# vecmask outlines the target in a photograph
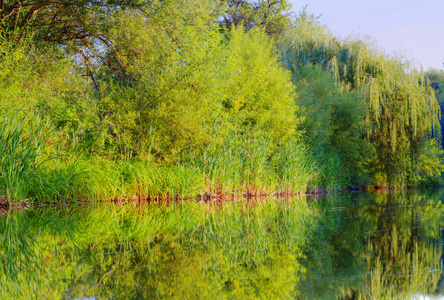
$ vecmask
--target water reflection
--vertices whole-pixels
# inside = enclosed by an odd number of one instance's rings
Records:
[[[373,193],[345,193],[312,200],[306,199],[247,201],[208,203],[187,202],[164,205],[86,205],[29,210],[0,216],[0,298],[59,298],[142,299],[163,298],[174,299],[243,298],[284,299],[381,299],[435,297],[444,293],[442,268],[443,238],[443,190],[430,191],[397,191]]]
[[[302,200],[298,202],[274,201],[250,202],[238,201],[234,203],[214,204],[188,202],[165,205],[122,206],[104,205],[43,209],[10,215],[0,223],[0,231],[4,232],[1,251],[0,291],[2,298],[79,298],[90,297],[109,299],[141,299],[158,298],[179,299],[238,298],[246,296],[250,298],[290,298],[296,296],[297,271],[301,269],[299,260],[305,232],[296,225],[305,223],[304,219],[308,214],[308,207]]]
[[[400,299],[415,298],[421,295],[437,295],[441,293],[440,281],[442,273],[441,259],[443,246],[442,231],[443,218],[442,191],[404,191],[379,192],[374,194],[352,193],[333,198],[328,201],[320,201],[313,205],[313,212],[317,217],[314,223],[315,229],[311,238],[310,246],[305,249],[306,259],[302,262],[307,271],[298,286],[303,298],[335,299],[340,298],[363,299]]]

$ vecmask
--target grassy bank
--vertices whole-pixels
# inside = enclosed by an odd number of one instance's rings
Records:
[[[197,197],[209,199],[240,196],[292,195],[296,194],[332,192],[349,187],[353,181],[338,152],[333,149],[315,153],[310,146],[301,139],[294,139],[278,144],[261,131],[249,134],[228,133],[223,139],[213,142],[200,151],[193,151],[174,162],[161,162],[150,159],[112,159],[95,155],[89,155],[75,149],[69,153],[53,147],[53,143],[59,139],[50,122],[37,116],[30,118],[16,116],[11,118],[7,113],[0,125],[0,154],[0,187],[3,203],[31,202],[120,201],[164,201]],[[429,184],[439,182],[439,179],[427,178]]]
[[[0,188],[3,192],[3,199],[7,202],[27,201],[52,202],[128,200],[168,200],[198,197],[211,198],[238,196],[260,196],[284,194],[288,195],[324,191],[331,191],[345,187],[343,170],[337,158],[325,153],[314,155],[302,140],[292,140],[280,145],[276,144],[260,131],[249,135],[232,133],[218,143],[212,143],[201,151],[195,151],[176,162],[166,163],[136,159],[112,159],[88,155],[79,151],[75,154],[52,148],[57,136],[49,122],[36,117],[29,119],[17,116],[11,118],[7,113],[0,125],[0,141],[2,158],[0,162]]]

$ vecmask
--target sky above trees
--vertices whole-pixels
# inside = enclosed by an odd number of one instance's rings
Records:
[[[421,64],[424,70],[431,68],[443,69],[444,55],[444,0],[426,0],[422,1],[412,0],[374,0],[370,1],[358,0],[290,0],[293,10],[297,13],[307,4],[307,12],[317,16],[321,15],[320,21],[327,25],[336,36],[345,37],[351,34],[361,37],[368,37],[375,42],[379,48],[390,54],[394,53],[399,56],[403,56],[415,62],[415,66],[418,70]]]

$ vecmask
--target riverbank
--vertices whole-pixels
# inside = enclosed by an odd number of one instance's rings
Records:
[[[6,208],[10,202],[14,206],[24,206],[33,203],[111,202],[168,202],[177,200],[196,199],[207,201],[221,199],[233,199],[238,197],[251,198],[272,196],[281,198],[302,195],[322,195],[350,190],[371,190],[412,188],[412,186],[394,187],[371,184],[350,187],[350,180],[346,177],[344,168],[339,165],[332,166],[318,161],[305,149],[292,156],[286,154],[287,148],[283,147],[270,159],[265,151],[260,155],[250,157],[240,155],[227,157],[226,152],[207,160],[199,158],[188,159],[176,164],[155,163],[150,161],[130,160],[112,160],[82,155],[62,158],[55,155],[36,154],[34,161],[30,161],[25,168],[15,170],[16,164],[23,163],[19,152],[14,152],[16,156],[11,165],[3,164],[4,173],[10,169],[10,181],[0,178],[0,184],[5,192],[0,199],[0,206]],[[283,156],[286,160],[278,160]]]

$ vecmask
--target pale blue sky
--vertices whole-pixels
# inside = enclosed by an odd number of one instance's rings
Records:
[[[372,40],[376,42],[379,48],[390,54],[398,53],[417,63],[417,69],[421,63],[425,71],[431,67],[438,69],[443,69],[444,55],[444,0],[289,0],[293,6],[293,11],[298,12],[306,5],[308,14],[322,15],[320,20],[338,37],[345,37],[351,34],[361,37],[369,36]]]

